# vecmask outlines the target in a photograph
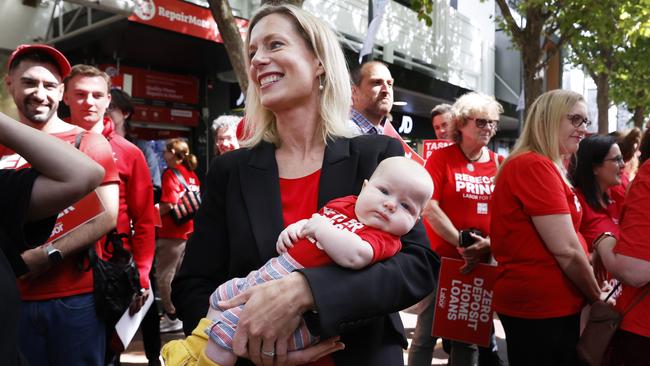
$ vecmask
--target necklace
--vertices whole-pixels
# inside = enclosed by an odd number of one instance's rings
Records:
[[[476,162],[481,159],[483,155],[484,150],[482,147],[481,150],[480,155],[475,159],[471,159],[466,155],[462,149],[462,148],[459,147],[463,155],[468,161],[468,162],[466,166],[469,171],[472,172],[475,170],[473,163]]]

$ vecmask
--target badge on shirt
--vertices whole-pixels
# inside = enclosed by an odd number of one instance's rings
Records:
[[[488,214],[488,204],[484,202],[478,202],[477,205],[477,214],[486,215]]]
[[[574,197],[574,201],[576,208],[576,212],[580,212],[581,210],[581,206],[579,200],[575,194],[572,196]]]

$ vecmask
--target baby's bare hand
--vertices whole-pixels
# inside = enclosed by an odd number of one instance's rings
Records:
[[[286,253],[289,249],[293,247],[293,243],[303,238],[301,232],[307,220],[302,220],[290,225],[281,232],[276,243],[276,249],[279,254]]]

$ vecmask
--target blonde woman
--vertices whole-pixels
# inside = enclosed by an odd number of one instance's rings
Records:
[[[554,90],[543,94],[532,104],[521,136],[509,158],[505,161],[497,177],[493,200],[493,214],[491,224],[492,252],[498,263],[498,276],[494,291],[494,306],[506,331],[509,365],[579,365],[575,348],[579,335],[579,322],[580,312],[585,303],[599,300],[600,290],[587,257],[587,246],[579,230],[583,210],[568,179],[564,163],[566,156],[576,152],[589,124],[586,105],[581,95],[570,91]]]
[[[347,123],[351,99],[350,84],[343,53],[336,37],[326,24],[303,10],[289,5],[263,7],[251,19],[246,43],[249,71],[246,118],[251,138],[244,147],[215,158],[209,170],[202,207],[197,216],[194,234],[188,244],[183,263],[173,285],[173,298],[186,332],[192,331],[208,310],[210,294],[222,283],[231,278],[244,276],[276,255],[276,241],[284,226],[308,217],[333,198],[359,193],[363,183],[384,158],[404,154],[397,140],[384,136],[361,136],[351,139]],[[438,260],[427,247],[422,226],[418,221],[414,229],[402,237],[402,249],[390,259],[353,272],[333,265],[296,271],[283,278],[254,287],[219,306],[224,309],[246,303],[233,339],[233,350],[240,358],[236,365],[252,365],[246,358],[258,365],[302,364],[317,360],[319,365],[394,365],[403,363],[402,348],[407,344],[399,316],[395,312],[416,302],[430,292]],[[288,339],[304,316],[310,330],[321,336],[321,343],[301,351],[287,353]]]
[[[160,213],[162,220],[162,227],[158,228],[156,246],[156,278],[165,315],[161,322],[161,332],[181,330],[182,324],[176,318],[176,311],[171,300],[171,282],[178,268],[181,264],[186,242],[193,231],[193,219],[177,225],[171,216],[171,212],[186,190],[185,186],[177,175],[181,176],[190,190],[200,192],[200,181],[194,172],[198,163],[196,156],[190,153],[189,146],[185,140],[177,138],[168,141],[163,156],[167,165],[167,169],[162,175],[162,193],[160,201]]]

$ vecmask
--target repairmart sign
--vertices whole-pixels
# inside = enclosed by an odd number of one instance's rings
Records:
[[[216,23],[211,13],[210,9],[205,8],[179,0],[140,0],[133,14],[128,19],[131,21],[148,25],[220,43],[223,43]],[[247,29],[248,21],[244,19],[236,18],[236,21],[243,38]]]

